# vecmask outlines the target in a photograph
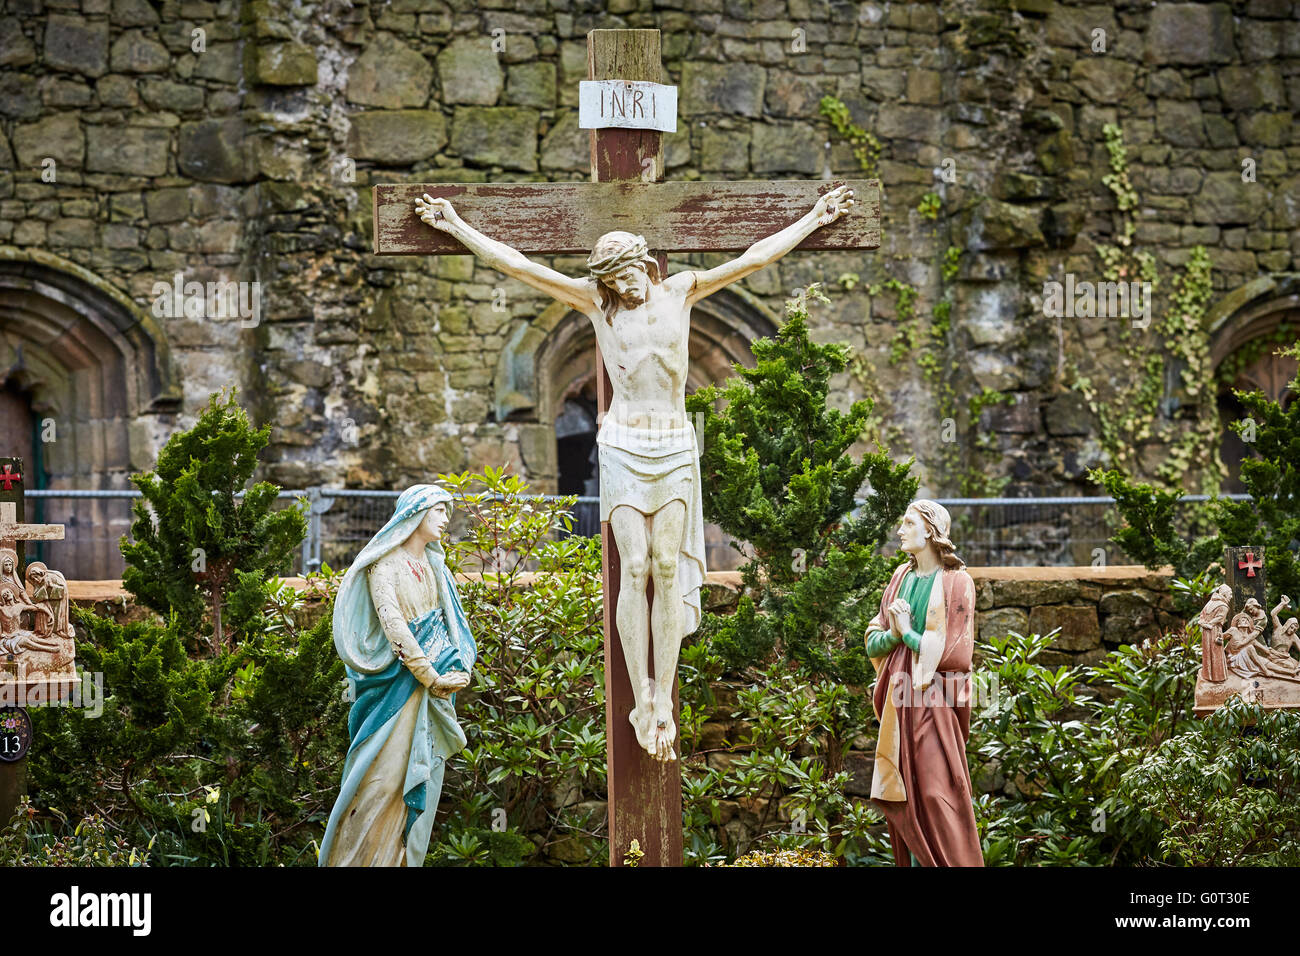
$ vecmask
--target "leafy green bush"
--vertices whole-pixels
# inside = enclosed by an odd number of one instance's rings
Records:
[[[55,821],[42,823],[36,820],[36,812],[26,797],[20,800],[13,819],[0,829],[0,866],[99,867],[127,867],[148,866],[151,847],[141,849],[130,846],[124,838],[112,834],[103,818],[97,813],[73,824],[59,810],[51,811]]]
[[[449,566],[458,572],[481,572],[460,585],[462,598],[479,650],[472,686],[457,699],[469,745],[451,766],[444,791],[453,797],[431,863],[457,862],[513,865],[536,854],[571,863],[603,862],[607,855],[603,804],[589,798],[605,788],[605,757],[601,559],[599,539],[558,535],[571,531],[574,497],[546,500],[534,499],[522,479],[491,467],[484,472],[440,476],[443,485],[459,497],[455,507],[467,517],[465,536],[447,548]]]
[[[1190,714],[1199,658],[1199,635],[1194,627],[1146,643],[1119,647],[1095,666],[1045,668],[1034,660],[1051,642],[1053,635],[1024,637],[1012,634],[979,647],[983,663],[978,675],[987,705],[974,710],[968,754],[975,783],[993,791],[977,798],[977,816],[983,835],[987,864],[1136,865],[1157,860],[1164,820],[1147,795],[1138,800],[1133,773],[1204,729]]]
[[[269,431],[253,429],[234,401],[214,398],[191,430],[176,434],[163,448],[156,471],[135,478],[158,519],[141,503],[132,529],[137,541],[123,545],[126,588],[164,617],[124,625],[78,609],[78,651],[84,671],[103,676],[103,714],[82,709],[40,708],[31,713],[39,744],[28,757],[34,802],[81,819],[97,813],[119,837],[151,846],[154,864],[240,865],[314,861],[316,830],[331,805],[346,744],[341,664],[334,653],[328,619],[308,614],[308,601],[329,598],[337,582],[329,572],[313,577],[314,595],[305,596],[266,575],[287,564],[305,529],[299,510],[270,511],[278,489],[264,482],[244,491]],[[206,557],[206,576],[196,579],[191,565],[196,551]],[[198,639],[210,626],[215,641]]]
[[[850,774],[830,767],[842,763],[849,746],[842,736],[860,713],[859,691],[825,680],[811,682],[784,662],[776,662],[744,681],[730,686],[735,702],[728,707],[719,699],[707,713],[711,721],[722,721],[731,732],[721,751],[726,759],[710,762],[701,748],[702,736],[697,730],[682,735],[684,809],[687,822],[687,862],[708,863],[743,854],[752,847],[824,852],[849,863],[881,862],[890,854],[881,830],[883,818],[866,799],[845,794]],[[837,761],[828,759],[828,747],[840,747]],[[691,706],[697,716],[705,707],[697,702]],[[687,695],[684,684],[682,698],[685,712]]]
[[[1182,734],[1161,744],[1147,759],[1124,772],[1120,792],[1139,810],[1162,822],[1155,859],[1177,865],[1216,866],[1295,866],[1300,864],[1300,713],[1281,711],[1267,712],[1236,697],[1223,707]]]

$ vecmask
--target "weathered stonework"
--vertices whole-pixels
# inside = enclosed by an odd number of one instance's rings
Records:
[[[1117,217],[1101,127],[1115,122],[1123,129],[1137,205],[1135,242],[1166,269],[1186,263],[1195,244],[1210,246],[1216,298],[1261,278],[1300,270],[1300,4],[1283,0],[1218,3],[891,2],[615,3],[600,12],[564,0],[491,8],[461,0],[289,4],[279,0],[58,0],[9,0],[0,11],[0,246],[46,250],[90,272],[150,313],[157,282],[235,280],[262,284],[260,323],[186,316],[153,316],[178,392],[173,404],[137,400],[126,414],[143,425],[130,456],[103,483],[119,485],[218,388],[233,383],[274,432],[265,473],[287,487],[323,484],[394,488],[449,469],[508,463],[553,489],[559,471],[554,444],[539,440],[580,382],[502,351],[525,338],[547,304],[525,288],[465,261],[379,258],[370,255],[370,185],[399,179],[435,182],[587,178],[587,132],[576,128],[577,81],[586,76],[585,32],[596,27],[658,27],[667,71],[680,90],[679,132],[665,138],[667,179],[858,176],[862,166],[817,110],[822,96],[835,95],[881,144],[876,167],[885,185],[885,238],[880,252],[796,256],[746,279],[737,297],[696,313],[717,328],[698,350],[710,376],[744,354],[745,340],[778,320],[790,290],[817,281],[834,287],[833,306],[814,313],[818,338],[850,342],[864,363],[841,380],[836,401],[875,395],[900,455],[916,454],[925,495],[959,490],[938,423],[955,408],[959,466],[1003,479],[1006,494],[1090,491],[1086,468],[1109,461],[1099,442],[1101,423],[1070,385],[1080,375],[1104,387],[1132,376],[1119,321],[1050,319],[1042,314],[1042,284],[1067,272],[1100,280],[1095,244],[1114,243]],[[945,349],[964,358],[948,412],[916,361],[890,362],[891,344],[903,324],[894,295],[868,289],[890,275],[916,288],[917,341],[927,341],[931,308],[947,295],[953,302]],[[1010,412],[970,417],[966,403],[988,387],[1011,395]],[[581,335],[561,351],[543,337],[539,362],[581,362]],[[948,248],[961,252],[950,280],[940,271]],[[1153,445],[1140,458],[1154,469],[1169,449]],[[940,200],[934,219],[918,211],[927,192]],[[6,329],[0,358],[16,351],[15,335]],[[1242,159],[1255,161],[1255,181],[1242,181]],[[1157,414],[1179,415],[1175,391]],[[34,363],[41,343],[25,339],[24,354]],[[709,261],[698,255],[672,262],[673,269]],[[1097,616],[1101,640],[1114,613]]]

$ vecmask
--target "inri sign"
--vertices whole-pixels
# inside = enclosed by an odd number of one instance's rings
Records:
[[[581,81],[579,85],[579,127],[584,129],[621,128],[658,130],[664,132],[676,132],[677,87],[650,82],[608,79],[604,80]]]

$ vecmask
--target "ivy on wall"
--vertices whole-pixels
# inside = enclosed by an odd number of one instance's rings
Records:
[[[1161,488],[1189,488],[1188,479],[1199,477],[1204,490],[1215,491],[1224,472],[1217,456],[1218,423],[1208,337],[1202,324],[1212,293],[1212,269],[1206,248],[1196,245],[1184,266],[1171,276],[1168,301],[1149,328],[1136,330],[1126,323],[1118,335],[1128,345],[1124,365],[1131,375],[1108,375],[1104,386],[1072,365],[1069,371],[1072,387],[1082,394],[1100,424],[1099,442],[1114,466],[1130,473],[1143,472],[1138,460],[1144,446],[1159,442],[1167,451],[1150,476]],[[1134,246],[1136,227],[1133,216],[1140,199],[1129,178],[1127,155],[1119,126],[1107,123],[1103,128],[1110,172],[1101,179],[1116,198],[1115,243],[1095,246],[1105,280],[1115,282],[1149,282],[1153,301],[1164,282],[1152,253]]]

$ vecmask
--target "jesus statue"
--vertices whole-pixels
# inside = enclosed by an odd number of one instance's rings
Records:
[[[520,280],[590,318],[612,385],[612,400],[598,431],[601,519],[610,523],[620,556],[621,577],[616,621],[632,686],[634,705],[630,717],[639,745],[660,762],[674,760],[676,735],[672,694],[681,641],[700,624],[700,592],[705,576],[702,502],[697,437],[684,409],[691,311],[693,304],[783,257],[816,230],[843,217],[854,203],[852,189],[842,186],[826,192],[805,216],[782,230],[755,243],[736,259],[711,269],[664,275],[642,236],[616,230],[598,238],[587,260],[589,276],[574,279],[528,259],[516,249],[486,236],[463,221],[447,199],[425,196],[414,204],[420,220],[458,240],[489,267]],[[654,580],[653,609],[647,597],[647,580]],[[654,678],[648,672],[653,652]]]

